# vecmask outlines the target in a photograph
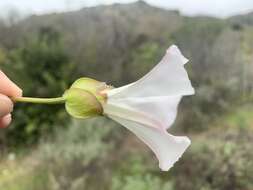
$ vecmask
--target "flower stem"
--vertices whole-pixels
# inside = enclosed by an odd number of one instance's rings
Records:
[[[40,98],[24,97],[11,97],[12,101],[17,102],[27,103],[42,104],[60,104],[65,103],[65,99],[64,97],[50,98]]]

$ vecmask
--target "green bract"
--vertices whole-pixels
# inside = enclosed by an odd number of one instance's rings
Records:
[[[85,90],[91,93],[92,94],[102,103],[105,101],[106,97],[103,96],[100,92],[108,88],[108,87],[105,82],[101,82],[90,78],[86,78],[84,77],[77,80],[72,84],[71,88],[76,88]]]
[[[96,97],[89,92],[85,90],[74,88],[72,88],[68,90],[63,95],[66,100],[65,104],[66,110],[70,115],[76,118],[87,118],[99,115],[102,115],[103,111],[102,105],[100,103],[96,98]]]
[[[65,98],[66,104],[65,102],[66,111],[72,116],[76,118],[81,118],[83,119],[96,116],[104,114],[103,113],[103,109],[102,105],[106,100],[106,96],[101,93],[101,91],[105,90],[108,86],[103,82],[97,81],[93,79],[87,78],[81,78],[77,80],[76,80],[70,88],[70,89],[65,92],[63,96]]]

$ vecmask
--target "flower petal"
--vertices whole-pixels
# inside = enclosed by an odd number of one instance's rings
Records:
[[[181,96],[159,96],[155,97],[133,98],[115,99],[109,98],[107,102],[103,107],[105,112],[103,113],[117,116],[140,123],[147,126],[166,129],[172,125],[176,117],[177,113],[177,108],[179,101],[180,103]]]
[[[166,54],[158,65],[153,68],[149,73],[136,82],[126,86],[119,89],[111,90],[107,92],[108,97],[114,98],[114,99],[134,97],[141,97],[164,96],[168,96],[189,95],[194,94],[194,90],[192,87],[186,71],[184,68],[184,64],[188,61],[181,53],[177,46],[173,45],[168,49]]]
[[[170,169],[174,164],[181,156],[190,144],[190,140],[186,137],[174,136],[170,134],[165,130],[160,130],[156,128],[148,127],[144,125],[141,125],[135,122],[131,121],[115,116],[109,115],[110,118],[116,121],[124,126],[131,131],[145,143],[148,145],[155,154],[159,161],[159,166],[161,170],[166,171]]]

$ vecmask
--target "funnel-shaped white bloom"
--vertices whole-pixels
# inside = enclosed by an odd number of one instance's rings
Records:
[[[183,56],[178,48],[174,45],[167,50],[166,54],[159,64],[156,66],[147,74],[139,80],[128,85],[110,90],[106,92],[108,98],[106,104],[104,104],[104,113],[112,119],[118,122],[131,131],[152,149],[159,161],[159,165],[162,170],[169,170],[173,165],[181,156],[186,149],[190,144],[190,140],[186,137],[173,136],[166,131],[172,124],[176,117],[178,104],[183,95],[190,95],[194,94],[194,90],[188,77],[186,70],[184,69],[184,65],[188,60]]]

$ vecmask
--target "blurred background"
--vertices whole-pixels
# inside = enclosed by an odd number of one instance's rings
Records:
[[[82,121],[73,119],[67,115],[62,104],[56,106],[17,104],[14,113],[14,121],[8,129],[0,129],[0,189],[9,190],[163,190],[253,190],[253,184],[253,96],[253,11],[253,0],[209,0],[167,1],[163,0],[137,1],[121,1],[53,0],[49,1],[0,0],[0,68],[23,89],[25,96],[46,97],[60,96],[75,79],[84,76],[91,77],[118,86],[134,81],[149,71],[162,57],[170,44],[176,44],[190,61],[186,67],[196,91],[196,96],[182,98],[177,119],[172,129],[173,134],[188,135],[193,143],[180,160],[169,172],[161,172],[155,157],[143,143],[127,130],[107,118],[99,118]]]

